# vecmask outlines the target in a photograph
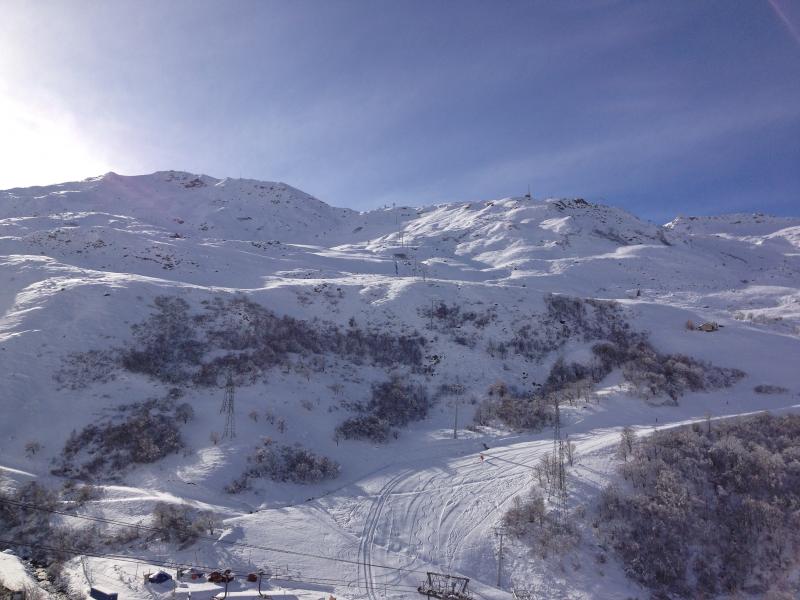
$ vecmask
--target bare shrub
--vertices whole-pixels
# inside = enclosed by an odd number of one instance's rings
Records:
[[[568,436],[565,445],[565,450],[567,459],[569,466],[574,466],[577,458],[577,447],[574,442],[570,442]]]
[[[207,524],[206,518],[201,518],[198,512],[187,505],[158,502],[153,509],[153,518],[155,525],[159,528],[158,537],[163,541],[177,544],[182,547],[188,546],[197,540],[200,535],[204,534]]]
[[[483,311],[470,310],[470,309],[465,310],[459,305],[454,303],[450,305],[440,302],[431,306],[424,306],[418,309],[418,314],[423,318],[434,324],[434,328],[440,331],[451,332],[456,329],[468,324],[472,324],[477,328],[483,328],[496,319],[496,310],[493,308]]]
[[[195,520],[195,525],[203,530],[207,531],[208,535],[214,536],[216,530],[221,527],[220,522],[214,514],[214,513],[208,510],[199,512]]]
[[[62,488],[62,499],[72,501],[80,506],[90,501],[96,500],[102,497],[102,491],[98,488],[90,484],[80,484],[73,480],[66,480]]]
[[[394,375],[384,382],[373,384],[370,399],[367,403],[354,405],[362,414],[346,420],[337,427],[336,432],[343,439],[363,439],[379,442],[385,442],[391,434],[397,434],[394,428],[406,426],[411,422],[425,419],[432,404],[424,386],[412,383],[398,375]]]
[[[509,533],[535,549],[543,556],[553,553],[560,554],[574,547],[579,540],[578,532],[570,515],[564,515],[558,520],[554,511],[547,511],[545,500],[540,491],[534,488],[525,498],[515,497],[512,501],[512,505],[503,515],[502,522]]]
[[[617,456],[627,462],[628,458],[633,454],[637,440],[637,436],[633,428],[629,426],[625,426],[620,435],[620,441],[617,447]]]
[[[42,445],[37,441],[28,441],[25,445],[25,453],[27,457],[32,458],[42,450]]]
[[[627,362],[623,366],[623,374],[626,380],[632,384],[635,393],[641,397],[650,399],[665,395],[669,397],[671,404],[677,405],[680,397],[686,393],[731,386],[746,375],[739,369],[717,367],[709,363],[679,354],[659,354],[648,343],[641,343],[629,349]]]
[[[248,459],[251,466],[237,479],[225,488],[228,493],[238,493],[249,488],[252,479],[268,478],[274,481],[297,483],[303,484],[314,483],[337,477],[340,469],[339,464],[325,456],[320,456],[304,448],[298,444],[293,446],[276,444],[273,440],[266,438],[262,443]]]
[[[124,348],[106,351],[92,351],[68,356],[56,376],[61,386],[79,388],[96,381],[108,381],[117,368],[143,374],[172,385],[191,383],[203,386],[215,386],[232,372],[237,381],[254,382],[268,370],[280,364],[288,364],[292,356],[314,356],[300,370],[309,379],[312,370],[325,371],[325,353],[345,357],[357,363],[369,362],[381,366],[401,364],[421,370],[425,338],[416,333],[395,335],[378,329],[362,329],[354,325],[344,329],[332,323],[314,319],[309,321],[278,315],[242,295],[224,299],[219,297],[203,302],[200,313],[192,314],[189,304],[181,297],[159,296],[154,299],[153,311],[147,319],[132,326],[133,341]]]
[[[160,400],[151,400],[119,406],[115,412],[96,423],[89,424],[79,432],[73,431],[66,442],[57,466],[51,470],[53,474],[87,480],[98,479],[117,479],[132,465],[152,463],[180,450],[184,445],[176,420],[176,408],[174,400],[167,398]]]
[[[174,414],[175,418],[181,421],[185,424],[194,419],[195,413],[193,407],[188,403],[182,403],[175,407]]]
[[[82,389],[95,383],[106,383],[115,379],[120,357],[116,350],[91,350],[86,352],[72,353],[64,358],[60,367],[53,376],[60,388],[77,389]]]
[[[766,384],[761,384],[754,387],[754,392],[761,394],[781,394],[788,393],[788,389],[781,386],[772,385]]]
[[[122,365],[129,371],[146,374],[168,383],[180,383],[188,381],[193,373],[191,367],[199,362],[203,348],[190,318],[188,302],[178,297],[160,296],[154,299],[154,313],[143,322],[132,326],[136,346],[122,352]]]
[[[512,506],[503,516],[503,524],[507,527],[509,531],[518,536],[522,536],[531,524],[540,527],[544,526],[545,517],[547,513],[544,498],[538,490],[534,489],[527,498],[523,499],[518,496],[513,498],[512,502]]]
[[[616,336],[614,340],[605,341],[594,345],[592,349],[597,361],[590,369],[593,380],[597,381],[616,367],[622,367],[623,375],[626,381],[631,384],[633,393],[645,399],[653,399],[663,396],[669,397],[671,404],[677,405],[680,397],[690,391],[702,391],[731,386],[746,375],[739,369],[718,367],[709,363],[681,354],[663,354],[656,351],[644,335],[631,333],[623,336]]]
[[[337,439],[351,439],[368,440],[381,443],[388,441],[392,430],[391,426],[384,420],[373,414],[358,416],[347,419],[337,426],[335,433]]]
[[[534,315],[517,329],[510,343],[515,352],[529,359],[540,361],[550,353],[559,349],[570,339],[588,341],[614,338],[625,335],[629,328],[619,304],[615,302],[591,299],[582,299],[563,295],[549,294],[544,297],[546,313]]]
[[[370,362],[377,365],[403,364],[415,366],[421,365],[425,338],[415,333],[408,335],[396,335],[383,331],[362,329],[354,325],[344,330],[332,323],[315,320],[308,321],[278,315],[243,296],[236,296],[229,299],[216,298],[202,303],[203,311],[192,319],[204,336],[207,352],[216,350],[217,356],[202,361],[193,381],[201,385],[215,385],[221,373],[232,371],[240,378],[252,380],[272,367],[286,363],[291,355],[323,355],[327,353],[347,357],[356,362]],[[301,373],[310,378],[311,369],[325,371],[325,360],[311,360],[302,364]]]
[[[482,426],[498,421],[511,428],[520,430],[531,429],[536,430],[551,424],[554,414],[554,402],[575,404],[579,401],[587,401],[592,397],[595,384],[601,381],[616,368],[622,367],[623,375],[636,395],[648,399],[667,396],[674,405],[688,391],[701,391],[730,386],[746,375],[738,369],[722,368],[681,354],[661,354],[654,349],[644,334],[635,332],[615,322],[618,308],[612,305],[553,296],[549,305],[556,315],[580,323],[586,323],[587,305],[594,307],[595,314],[603,315],[599,322],[611,325],[588,326],[588,336],[608,334],[609,338],[592,345],[593,360],[586,364],[574,362],[569,363],[559,357],[552,366],[544,383],[536,392],[525,394],[511,390],[504,384],[493,386],[475,413],[473,421]]]
[[[537,391],[530,393],[523,393],[513,389],[502,383],[495,384],[489,388],[487,396],[479,406],[473,419],[475,423],[485,425],[498,421],[509,427],[519,430],[538,430],[552,423],[555,415],[555,404],[567,402],[573,406],[580,400],[588,400],[592,393],[595,384],[608,374],[613,367],[598,361],[587,366],[576,362],[567,363],[560,357],[552,366],[545,382]]]
[[[800,503],[800,455],[797,442],[800,437],[800,415],[779,416],[761,415],[754,417],[716,422],[713,429],[699,424],[657,433],[637,441],[620,471],[626,481],[624,486],[606,488],[599,503],[598,518],[601,535],[622,560],[629,575],[658,594],[685,597],[710,597],[747,588],[749,593],[762,596],[776,579],[797,566],[796,550],[800,545],[800,524],[796,510]]]
[[[473,419],[477,424],[486,425],[498,421],[511,428],[519,430],[537,430],[552,423],[555,414],[553,402],[541,394],[525,394],[513,388],[508,387],[505,383],[499,382],[489,388],[487,395],[477,408]]]
[[[51,562],[57,555],[52,539],[57,529],[51,511],[58,508],[58,496],[54,491],[35,481],[30,481],[8,491],[0,490],[0,528],[5,538],[14,540],[18,545],[14,550],[37,561],[47,563]]]

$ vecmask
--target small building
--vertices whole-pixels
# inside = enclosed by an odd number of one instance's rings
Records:
[[[161,584],[172,579],[172,576],[164,571],[159,571],[155,574],[148,576],[148,583]],[[108,599],[101,598],[97,600],[106,600]],[[116,600],[115,598],[110,600]]]
[[[118,593],[109,590],[105,588],[101,588],[96,586],[90,587],[90,597],[96,600],[118,600]]]

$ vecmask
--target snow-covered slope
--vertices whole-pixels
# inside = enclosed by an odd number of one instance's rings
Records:
[[[164,396],[170,385],[126,370],[86,386],[67,385],[55,378],[73,352],[108,351],[132,343],[132,328],[153,313],[156,297],[181,297],[195,316],[203,314],[206,301],[244,296],[277,314],[332,327],[377,330],[397,336],[418,333],[425,339],[425,371],[328,355],[322,369],[300,354],[248,381],[236,382],[236,438],[215,445],[209,434],[222,431],[222,386],[186,386],[183,398],[194,407],[195,419],[182,430],[188,450],[124,473],[92,510],[127,521],[148,517],[155,501],[190,501],[229,518],[225,536],[253,543],[269,532],[270,541],[305,553],[413,569],[394,572],[294,555],[295,567],[330,582],[328,588],[345,597],[390,595],[415,582],[426,568],[467,574],[483,596],[505,598],[512,582],[549,581],[562,597],[604,598],[639,592],[608,566],[608,583],[599,585],[590,571],[575,579],[513,559],[500,590],[494,586],[494,538],[490,533],[506,503],[530,484],[529,469],[546,449],[551,431],[524,434],[498,430],[465,431],[474,408],[462,405],[459,440],[451,440],[453,409],[444,396],[429,416],[384,445],[334,439],[334,427],[348,415],[348,404],[369,399],[370,386],[395,372],[435,391],[442,383],[462,383],[466,404],[498,380],[525,390],[543,381],[556,358],[579,360],[588,353],[585,341],[572,340],[541,358],[486,351],[489,343],[507,342],[527,323],[536,328],[548,293],[619,301],[633,329],[650,332],[655,347],[744,370],[748,377],[731,389],[687,395],[678,407],[653,407],[629,396],[613,373],[600,387],[600,406],[567,411],[568,429],[588,456],[612,443],[620,425],[679,422],[688,418],[782,407],[797,401],[796,365],[800,351],[800,219],[750,215],[677,219],[661,228],[621,210],[579,200],[506,199],[415,208],[385,208],[363,213],[332,207],[283,183],[222,179],[172,171],[132,177],[109,174],[82,182],[0,192],[0,396],[6,417],[0,420],[0,469],[17,482],[35,476],[54,485],[61,480],[49,474],[70,433],[108,415],[112,407]],[[228,495],[222,489],[249,464],[246,459],[263,437],[302,445],[341,463],[339,479],[309,486],[261,482],[246,494]],[[455,306],[477,315],[446,329],[433,323],[430,306]],[[231,551],[225,560],[283,565],[286,557],[270,551],[251,558]],[[712,335],[686,330],[685,322],[717,321],[725,327]],[[751,392],[756,384],[783,386],[788,394],[761,397]],[[477,454],[486,443],[495,459],[479,464]],[[221,560],[215,548],[202,548],[203,561]],[[97,570],[114,580],[111,564],[98,559]],[[127,595],[148,598],[142,587],[131,583]]]

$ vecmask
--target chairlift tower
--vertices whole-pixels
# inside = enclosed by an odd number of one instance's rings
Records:
[[[504,549],[503,544],[504,537],[508,535],[507,530],[503,527],[495,527],[494,532],[495,536],[499,538],[499,545],[497,569],[497,587],[501,589],[502,573],[502,567],[504,555],[503,553]]]
[[[432,598],[436,598],[440,600],[474,600],[468,589],[469,578],[443,573],[427,572],[427,578],[418,588],[419,593],[428,597],[428,600]]]

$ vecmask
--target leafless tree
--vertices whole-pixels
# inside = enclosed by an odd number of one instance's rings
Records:
[[[620,440],[617,451],[617,455],[622,459],[627,462],[628,458],[632,455],[637,438],[636,434],[632,427],[628,426],[625,426],[622,431],[620,436]]]

